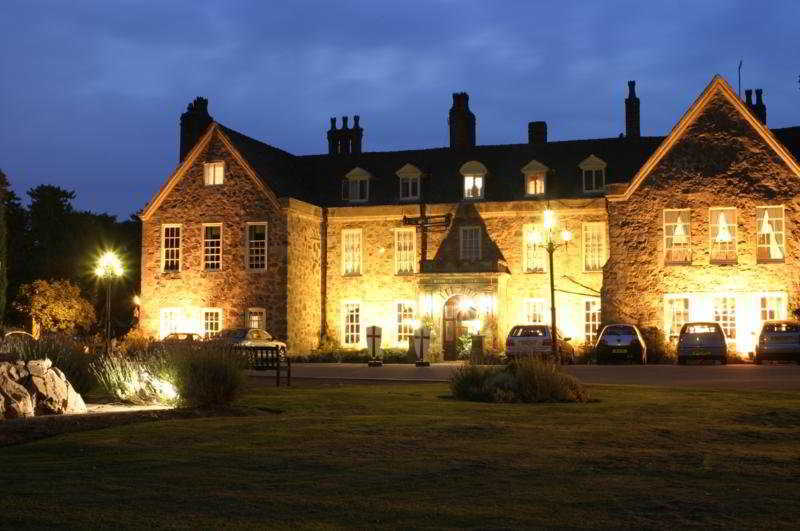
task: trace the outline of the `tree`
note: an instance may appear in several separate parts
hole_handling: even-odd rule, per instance
[[[85,332],[94,324],[96,319],[94,307],[90,302],[83,298],[79,287],[67,280],[37,280],[32,283],[21,286],[19,296],[15,304],[16,308],[30,315],[32,322],[32,332],[35,337],[39,336],[40,331],[51,332],[71,332],[81,328]]]
[[[73,278],[74,265],[69,252],[75,239],[84,235],[75,233],[73,225],[73,212],[72,201],[75,197],[75,193],[52,185],[40,185],[26,192],[31,200],[29,211],[31,255],[32,261],[30,265],[35,278]]]
[[[5,202],[8,191],[8,181],[6,176],[0,169],[0,320],[3,319],[5,312],[8,282],[7,273],[7,254],[8,250],[7,225]]]

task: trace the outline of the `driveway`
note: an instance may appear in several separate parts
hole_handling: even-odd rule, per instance
[[[593,365],[566,366],[566,370],[586,383],[661,386],[697,388],[800,390],[800,366],[795,364],[767,365],[738,364],[734,365],[691,365],[687,366],[669,365],[605,365],[601,366]],[[297,378],[348,380],[447,381],[453,370],[459,367],[460,363],[449,363],[435,364],[429,367],[417,367],[405,364],[388,364],[381,367],[371,368],[364,364],[313,364],[300,363],[292,365],[292,376]],[[274,378],[274,373],[250,371],[250,375]]]

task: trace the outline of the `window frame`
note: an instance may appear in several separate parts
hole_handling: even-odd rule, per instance
[[[266,308],[262,307],[248,307],[246,313],[246,321],[245,323],[247,328],[258,328],[262,330],[266,331]],[[261,314],[262,318],[263,318],[262,327],[252,327],[252,316],[255,314]]]
[[[244,265],[246,270],[250,272],[265,272],[268,268],[268,263],[269,253],[268,249],[269,241],[269,221],[255,221],[253,222],[246,222],[245,227],[244,236],[245,242]],[[258,226],[264,226],[264,267],[251,267],[251,250],[250,227],[255,227]]]
[[[584,194],[590,194],[605,193],[607,184],[607,162],[592,154],[578,164],[578,166],[581,171],[581,189]],[[593,188],[587,189],[587,172],[592,172],[590,173],[592,180]],[[599,171],[602,184],[598,187],[596,180],[598,171]]]
[[[408,275],[416,273],[417,267],[416,235],[416,227],[402,227],[394,229],[394,271],[395,275]],[[410,251],[411,257],[411,265],[410,270],[400,270],[400,254],[398,251],[398,245],[400,234],[411,234],[411,247]]]
[[[522,240],[522,252],[521,269],[523,273],[530,274],[541,274],[546,272],[547,268],[547,261],[544,254],[545,252],[544,245],[540,244],[537,245],[530,242],[529,234],[539,232],[544,242],[543,226],[533,223],[527,223],[523,225]],[[535,248],[531,251],[534,264],[538,256],[541,260],[541,268],[537,269],[527,267],[530,265],[528,260],[529,254],[529,246]]]
[[[212,337],[208,332],[206,328],[206,320],[207,314],[212,313],[216,313],[218,317],[218,329],[212,333],[217,334],[223,330],[224,330],[224,312],[222,308],[218,307],[205,307],[201,309],[200,315],[202,316],[202,336],[207,339],[207,338]]]
[[[349,228],[341,230],[341,276],[361,276],[364,270],[363,266],[364,246],[363,229],[359,227],[360,228]],[[345,249],[346,234],[358,234],[359,249],[358,264],[358,271],[354,271],[348,272],[346,266],[347,265]]]
[[[480,200],[484,198],[485,179],[485,175],[479,174],[469,174],[463,176],[463,200]],[[476,196],[467,196],[467,180],[472,179],[473,183],[473,187],[475,187],[475,179],[480,179],[480,187],[478,188],[479,194]]]
[[[183,243],[183,235],[182,224],[168,223],[161,224],[161,273],[178,273],[182,271],[183,259],[182,245]],[[167,256],[166,239],[167,241],[166,229],[178,228],[177,264],[177,269],[166,269]]]
[[[176,328],[171,331],[168,330],[164,331],[164,315],[167,313],[173,313],[175,318],[175,324],[177,325],[180,320],[180,314],[182,313],[182,309],[178,307],[163,307],[159,309],[159,331],[160,339],[164,339],[168,334],[182,332]]]
[[[342,302],[342,317],[341,319],[342,345],[346,347],[358,347],[363,344],[364,332],[361,321],[362,312],[361,309],[362,303],[357,300],[346,300]],[[347,320],[348,316],[348,306],[356,306],[358,311],[358,320],[356,324],[358,328],[358,340],[355,342],[348,342],[347,340],[349,335],[347,329],[348,324]]]
[[[737,315],[738,311],[737,296],[730,294],[715,294],[710,297],[712,321],[718,324],[723,330],[726,340],[736,341],[737,337]],[[717,303],[722,300],[726,301],[724,311],[724,313],[718,311]],[[733,302],[731,311],[727,304],[728,300]],[[726,315],[728,319],[718,319],[718,315]],[[728,329],[732,327],[733,335],[728,335]]]
[[[541,298],[527,298],[523,300],[523,311],[522,322],[533,325],[549,325],[551,317],[548,312],[547,299]],[[541,304],[541,314],[542,320],[538,322],[530,319],[531,315],[536,312],[531,311],[531,306]]]
[[[583,329],[584,342],[591,345],[595,344],[601,331],[602,317],[602,300],[598,297],[584,297],[583,302],[584,330]],[[596,309],[592,308],[587,308],[587,304],[596,304],[597,305]],[[596,320],[591,317],[591,315],[596,315]],[[591,331],[592,327],[595,330]]]
[[[662,240],[663,250],[663,259],[662,263],[667,266],[691,265],[693,261],[691,208],[666,208],[662,210],[662,230],[663,236]],[[674,242],[672,248],[668,248],[668,238],[671,241],[674,237],[674,227],[668,237],[667,212],[685,212],[687,219],[685,224],[687,233],[687,240],[685,253],[687,258],[681,261],[668,258],[670,253],[674,253]],[[676,223],[669,223],[670,226],[676,226]]]
[[[680,331],[684,323],[693,321],[692,315],[693,307],[693,297],[688,294],[667,294],[664,298],[664,331],[668,341],[675,340],[679,337]],[[685,320],[679,326],[675,327],[673,307],[673,302],[678,300],[686,302],[685,306]]]
[[[609,254],[607,232],[607,225],[605,221],[582,221],[581,242],[582,272],[586,273],[602,273],[604,266],[608,260]],[[587,268],[587,230],[591,227],[600,227],[600,235],[601,255],[599,258],[601,263],[597,269],[591,269]]]
[[[709,261],[713,264],[733,264],[737,263],[738,259],[737,238],[738,234],[738,212],[736,207],[709,207]],[[726,258],[714,258],[715,246],[724,243],[715,241],[720,226],[717,222],[720,213],[725,214],[732,213],[732,220],[726,219],[728,229],[731,233],[732,241],[728,243],[732,246],[732,250],[725,251]],[[732,252],[733,257],[726,256]]]
[[[404,324],[400,319],[401,313],[405,316],[405,312],[401,312],[400,306],[411,308],[411,313],[410,320],[415,320],[417,313],[415,301],[409,300],[396,300],[393,306],[395,320],[394,327],[395,345],[399,346],[408,345],[408,340],[413,337],[414,329],[413,323],[411,324]],[[409,333],[402,332],[401,334],[401,327],[410,327]],[[406,336],[405,340],[400,339],[402,334]]]
[[[223,230],[222,223],[203,223],[201,228],[202,232],[203,250],[203,272],[217,272],[222,270],[223,256],[222,250],[223,242]],[[206,240],[206,229],[212,227],[219,227],[218,267],[214,269],[208,268],[206,242],[211,240]]]
[[[482,260],[482,227],[479,225],[470,225],[468,226],[463,226],[459,227],[459,260],[461,261],[476,262]],[[465,241],[464,234],[468,231],[477,231],[477,258],[467,258],[464,253],[465,247]]]
[[[203,177],[204,181],[204,186],[219,186],[225,183],[225,164],[224,160],[222,161],[204,162],[204,173]],[[219,182],[209,182],[209,176],[211,176],[211,181],[216,181],[217,176],[214,172],[218,167],[221,171],[220,180]]]
[[[785,263],[786,259],[787,235],[788,233],[786,223],[785,205],[762,205],[756,206],[756,263],[760,264],[775,263]],[[762,233],[761,232],[761,226],[763,222],[763,214],[759,216],[759,212],[767,212],[771,209],[778,209],[779,207],[781,214],[780,220],[781,222],[781,228],[780,235],[782,240],[779,244],[779,248],[782,256],[781,258],[760,258],[760,249],[765,248],[770,249],[769,244],[763,245],[761,242]],[[770,223],[774,218],[768,217]]]

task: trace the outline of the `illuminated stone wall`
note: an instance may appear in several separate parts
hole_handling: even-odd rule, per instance
[[[287,346],[290,353],[307,353],[318,346],[322,324],[321,243],[322,213],[320,208],[293,199],[282,200],[287,216],[288,235],[287,264]]]
[[[702,294],[729,294],[737,299],[737,345],[746,351],[753,338],[751,332],[757,325],[757,310],[748,301],[765,292],[784,292],[790,309],[800,304],[800,250],[797,223],[800,212],[800,183],[779,157],[726,99],[717,95],[628,200],[609,203],[611,257],[605,267],[604,304],[604,319],[608,321],[625,321],[665,329],[664,295],[690,293],[701,304],[708,304]],[[759,264],[756,259],[757,231],[756,206],[785,205],[786,255],[784,263]],[[663,209],[691,208],[692,265],[664,265]],[[715,265],[710,260],[709,212],[710,207],[735,207],[738,213],[736,242],[737,260],[735,264]],[[709,308],[697,308],[693,316],[707,319],[713,317]]]
[[[160,308],[180,308],[184,313],[185,327],[202,331],[202,308],[222,308],[224,328],[245,326],[245,312],[248,307],[265,307],[267,330],[279,337],[287,337],[287,233],[286,216],[279,205],[271,204],[253,181],[229,154],[218,139],[212,139],[210,144],[149,219],[143,222],[142,259],[141,327],[145,333],[158,337],[160,324]],[[246,222],[268,221],[267,271],[248,271],[245,266]],[[182,223],[182,263],[180,272],[161,273],[161,226],[168,223]],[[222,223],[222,267],[220,271],[207,272],[203,270],[203,223]],[[225,160],[225,182],[218,186],[205,186],[203,180],[203,162]]]

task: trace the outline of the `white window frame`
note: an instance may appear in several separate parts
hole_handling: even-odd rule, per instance
[[[182,251],[183,235],[182,224],[161,224],[161,269],[162,273],[176,273],[182,271],[182,261],[183,255]],[[167,255],[166,243],[167,237],[166,233],[167,229],[173,229],[178,228],[177,264],[178,264],[177,269],[166,269]]]
[[[677,339],[680,333],[681,328],[685,323],[693,320],[692,314],[693,308],[693,298],[688,294],[669,294],[664,296],[664,333],[668,341]],[[677,312],[674,311],[674,301],[685,301],[685,309],[681,307],[681,312],[685,311],[685,319],[676,326],[674,318]]]
[[[246,320],[245,324],[247,328],[258,328],[262,330],[266,330],[266,309],[262,307],[248,307],[246,314]],[[261,322],[262,326],[258,327],[252,326],[252,319],[254,315],[261,315]]]
[[[160,339],[164,339],[168,334],[179,332],[186,332],[178,329],[179,325],[180,327],[181,316],[183,312],[182,309],[175,307],[168,307],[166,308],[160,308],[159,317],[159,333]],[[169,314],[172,314],[172,327],[167,327],[165,321],[165,315]]]
[[[788,233],[786,225],[785,205],[761,205],[756,207],[756,257],[757,263],[784,263],[786,258],[787,236]],[[766,243],[762,243],[762,238],[763,213],[771,209],[778,209],[779,207],[781,214],[780,218],[767,217],[773,234],[778,234],[780,240],[777,244],[782,257],[778,258],[761,258],[759,250],[765,248],[771,254],[771,247],[768,239]],[[781,224],[781,230],[775,232],[772,221],[779,219]]]
[[[482,257],[482,230],[480,225],[473,225],[471,226],[462,226],[459,230],[459,259],[463,261],[480,261]],[[465,257],[465,233],[469,231],[475,231],[477,234],[477,257]]]
[[[201,228],[202,232],[203,250],[203,270],[207,272],[214,272],[222,270],[222,243],[223,239],[222,228],[222,223],[204,223]],[[217,267],[215,268],[209,268],[207,258],[207,249],[206,242],[212,240],[207,240],[206,235],[206,229],[210,227],[215,227],[219,228],[219,245],[217,249],[218,256]]]
[[[544,237],[544,231],[542,226],[531,223],[523,225],[522,250],[522,271],[525,273],[545,273],[547,266],[545,258]],[[537,264],[537,260],[541,262],[541,267],[533,267]],[[537,244],[535,235],[537,232],[539,236],[539,240]]]
[[[595,221],[591,222],[582,222],[582,238],[581,242],[582,256],[582,264],[583,272],[588,273],[593,273],[602,272],[604,266],[608,259],[608,254],[607,229],[606,222],[602,221]],[[599,230],[600,235],[598,257],[599,266],[595,268],[591,268],[587,267],[587,260],[589,257],[587,253],[587,247],[588,243],[587,233],[595,229]]]
[[[524,195],[528,197],[535,197],[543,195],[546,193],[546,176],[549,169],[548,167],[535,160],[533,160],[520,169],[524,177],[523,190]],[[533,179],[535,183],[534,192],[530,192],[530,184]]]
[[[344,276],[358,276],[363,274],[363,265],[364,245],[363,232],[362,228],[351,228],[349,229],[342,229],[341,234],[341,274]],[[358,254],[357,261],[351,258],[349,264],[351,266],[348,271],[348,257],[346,251],[346,240],[348,235],[354,235],[358,234]],[[357,265],[357,270],[355,269],[354,265]]]
[[[396,173],[399,179],[399,193],[398,197],[402,201],[419,200],[421,193],[421,172],[416,166],[407,163],[399,170]],[[403,185],[405,182],[408,186],[408,194],[403,194]],[[413,193],[413,185],[416,185],[416,193]]]
[[[692,234],[691,209],[664,209],[662,213],[663,249],[664,249],[663,262],[666,265],[688,265],[692,263]],[[677,223],[667,222],[667,215],[672,212],[685,213],[685,227],[687,242],[685,245],[686,260],[678,260],[670,259],[670,254],[676,252],[674,242],[670,245],[673,238],[675,227]],[[683,220],[682,215],[679,219]]]
[[[416,227],[409,227],[407,228],[398,228],[394,229],[394,243],[395,275],[415,274],[417,261],[416,246]],[[399,246],[401,235],[410,235],[411,248],[403,251],[399,250]],[[403,254],[410,255],[410,259]]]
[[[602,317],[602,303],[599,298],[589,297],[585,297],[583,301],[584,329],[584,339],[585,343],[593,345],[596,341],[599,333]],[[592,307],[590,308],[586,305],[596,305],[596,308]]]
[[[466,175],[462,178],[464,183],[463,198],[466,200],[478,200],[483,199],[484,195],[485,175]],[[477,189],[477,195],[472,195],[472,189]]]
[[[786,293],[773,293],[771,294],[762,294],[758,295],[758,308],[759,322],[762,323],[769,320],[781,320],[787,318],[788,308]],[[770,307],[769,300],[773,301],[777,301],[777,306]],[[775,314],[774,316],[770,316],[771,312]]]
[[[356,167],[345,175],[343,182],[342,193],[342,200],[352,203],[363,203],[369,201],[370,191],[370,184],[371,174],[360,167]],[[365,196],[360,198],[361,181],[365,183],[364,188]],[[347,194],[344,193],[346,188]]]
[[[409,338],[413,337],[414,327],[414,321],[417,315],[415,301],[407,300],[398,300],[393,305],[395,325],[394,329],[395,335],[395,344],[398,346],[407,346]],[[401,314],[405,315],[405,311],[401,312],[401,304],[404,308],[402,309],[410,308],[410,322],[404,322],[405,320],[401,321]],[[401,338],[405,335],[405,339]]]
[[[737,337],[737,317],[738,311],[737,296],[729,294],[713,294],[711,298],[712,320],[720,325],[724,332],[726,339],[735,341]],[[718,301],[725,301],[724,307],[719,312]],[[733,302],[732,307],[727,304],[730,300]],[[729,334],[732,329],[733,335]]]
[[[224,161],[217,161],[211,162],[204,163],[204,186],[212,186],[221,185],[224,183],[225,167]]]
[[[364,336],[364,328],[362,324],[362,306],[360,301],[349,300],[342,302],[342,344],[346,347],[358,347],[363,344]],[[350,306],[356,306],[358,313],[358,320],[355,324],[358,328],[357,332],[348,333],[348,312]],[[357,341],[347,341],[351,339],[353,334],[357,334]]]
[[[213,333],[217,333],[221,332],[224,328],[224,313],[222,308],[216,307],[208,307],[206,308],[202,308],[200,313],[202,321],[201,322],[201,328],[203,337],[207,338],[211,336],[210,332],[206,328],[206,318],[207,314],[217,314],[217,324],[218,322],[217,330],[211,332]]]
[[[247,222],[245,228],[245,232],[244,236],[245,240],[245,254],[244,252],[245,268],[249,271],[265,271],[268,267],[268,260],[269,254],[268,250],[269,240],[269,223],[266,221],[262,221],[258,222]],[[256,256],[251,253],[250,227],[256,227],[258,226],[264,226],[264,248],[263,267],[251,267],[251,257]]]
[[[522,309],[523,313],[522,318],[522,322],[529,324],[536,324],[549,325],[551,316],[549,315],[548,300],[540,298],[528,298],[523,300],[523,305]],[[538,313],[541,317],[540,321],[533,318]],[[539,310],[535,309],[537,306],[541,306]]]
[[[720,264],[729,264],[736,263],[738,258],[737,249],[737,209],[734,207],[710,207],[709,212],[709,258],[711,263]],[[724,217],[727,229],[732,239],[730,242],[721,242],[717,241],[720,230],[719,220],[721,214]],[[714,256],[720,252],[724,252],[724,257]]]
[[[606,170],[607,166],[606,162],[594,155],[590,155],[579,164],[581,172],[582,189],[584,193],[601,193],[605,191],[607,180]],[[599,187],[596,181],[597,176],[596,171],[599,171],[602,183]],[[587,188],[587,176],[591,177],[593,188]]]

